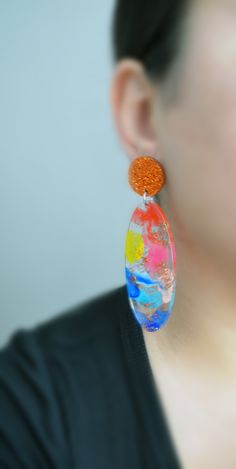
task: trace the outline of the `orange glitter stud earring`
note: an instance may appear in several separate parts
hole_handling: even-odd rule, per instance
[[[156,202],[153,197],[162,189],[166,181],[164,168],[156,158],[149,156],[139,156],[130,163],[128,174],[128,180],[130,185],[135,192],[142,196],[142,200],[133,213],[131,217],[126,237],[125,250],[125,274],[128,297],[132,312],[140,326],[151,332],[159,329],[166,324],[174,305],[176,285],[176,254],[174,241],[168,220],[163,210]]]
[[[150,196],[152,196],[159,192],[165,183],[165,176],[164,169],[160,163],[155,158],[148,156],[139,156],[130,163],[128,175],[129,183],[134,191],[143,196],[145,192]]]

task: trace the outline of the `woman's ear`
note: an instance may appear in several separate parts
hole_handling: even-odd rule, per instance
[[[110,100],[115,123],[119,136],[127,154],[132,159],[142,154],[147,154],[155,157],[157,152],[157,132],[155,126],[154,112],[156,88],[151,82],[146,73],[141,63],[136,60],[127,58],[121,60],[116,66],[111,84],[110,93]]]

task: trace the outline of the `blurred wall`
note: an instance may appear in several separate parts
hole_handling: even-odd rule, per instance
[[[51,317],[86,298],[124,283],[124,239],[131,211],[138,201],[127,184],[128,159],[119,141],[111,114],[109,98],[109,89],[113,68],[111,57],[110,23],[113,6],[113,0],[98,2],[91,0],[43,0],[39,2],[28,0],[11,0],[0,2],[0,54],[1,62],[0,85],[0,208],[1,220],[0,243],[0,346],[5,343],[13,331],[22,327],[30,327]]]

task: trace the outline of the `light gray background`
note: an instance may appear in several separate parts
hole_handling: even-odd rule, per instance
[[[0,345],[4,344],[13,332],[19,328],[32,326],[58,314],[66,308],[96,294],[124,283],[124,240],[130,215],[137,203],[137,197],[130,189],[127,181],[128,159],[120,143],[112,117],[109,99],[109,89],[113,68],[111,53],[110,24],[113,7],[113,0],[96,1],[92,0],[44,0],[39,2],[31,0],[0,0],[0,55],[1,61],[0,84],[0,208],[1,220],[0,243]]]

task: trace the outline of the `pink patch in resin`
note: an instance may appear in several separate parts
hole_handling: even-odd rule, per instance
[[[146,268],[151,277],[155,277],[155,275],[157,272],[158,267],[163,263],[167,263],[168,261],[169,250],[167,246],[156,243],[152,243],[151,245],[149,242],[149,246],[148,253],[144,260],[145,270]]]

